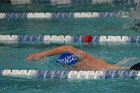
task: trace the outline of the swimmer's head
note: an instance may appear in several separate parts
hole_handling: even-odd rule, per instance
[[[73,54],[69,53],[65,53],[61,54],[57,59],[56,62],[60,64],[69,65],[73,65],[77,63],[78,61],[79,63],[79,58]]]

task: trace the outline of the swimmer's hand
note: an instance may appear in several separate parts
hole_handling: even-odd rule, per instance
[[[43,54],[44,53],[35,53],[30,55],[25,59],[28,61],[36,61],[41,59],[45,57]]]

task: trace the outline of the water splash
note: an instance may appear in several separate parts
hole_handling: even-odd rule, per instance
[[[134,10],[133,8],[131,11],[129,15],[130,19],[130,22],[123,25],[123,29],[129,29],[129,28],[138,32],[140,32],[140,7],[138,7]]]

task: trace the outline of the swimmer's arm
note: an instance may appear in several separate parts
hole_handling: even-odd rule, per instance
[[[31,54],[30,56],[28,56],[26,60],[32,61],[33,60],[38,60],[42,58],[52,56],[61,54],[67,52],[74,54],[79,54],[83,56],[87,56],[88,54],[83,51],[79,49],[77,49],[71,46],[61,46],[47,51]]]

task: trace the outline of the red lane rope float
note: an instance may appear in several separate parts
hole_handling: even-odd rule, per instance
[[[93,37],[89,35],[85,36],[84,42],[85,41],[87,43],[93,42],[92,41]]]
[[[92,47],[91,43],[93,38],[92,36],[88,35],[86,37],[85,35],[84,41],[86,42],[86,46]]]

